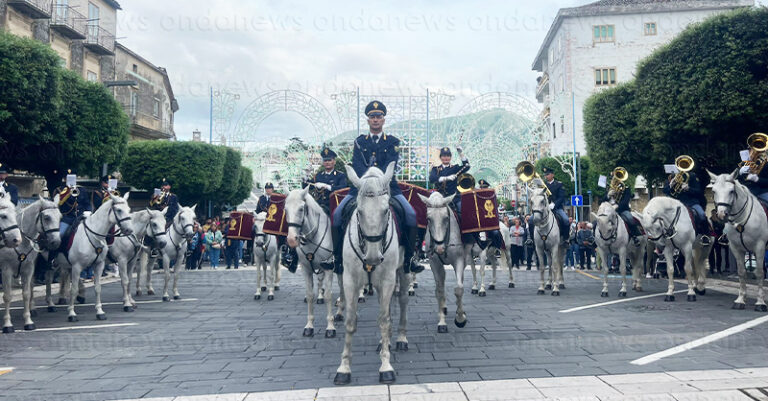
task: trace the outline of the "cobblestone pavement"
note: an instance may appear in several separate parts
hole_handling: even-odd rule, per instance
[[[123,313],[119,283],[105,285],[103,295],[108,322],[97,321],[92,305],[77,307],[81,322],[68,324],[64,308],[52,314],[41,308],[35,321],[38,331],[21,333],[21,310],[12,313],[17,332],[0,336],[0,399],[39,400],[101,400],[233,393],[235,398],[256,392],[303,390],[308,399],[324,396],[316,389],[332,386],[343,343],[343,324],[337,324],[338,338],[324,339],[325,306],[315,307],[315,337],[301,337],[306,320],[303,277],[283,271],[281,286],[274,301],[254,300],[255,270],[197,271],[183,273],[180,288],[184,300],[167,303],[159,302],[162,276],[155,274],[153,284],[159,295],[136,297],[140,303],[135,313]],[[507,272],[500,273],[496,289],[483,298],[468,294],[472,276],[467,271],[465,301],[469,322],[462,330],[450,323],[448,334],[437,334],[437,311],[432,274],[428,270],[419,275],[420,286],[409,304],[409,352],[392,352],[397,384],[444,383],[450,389],[460,385],[462,395],[471,399],[472,382],[484,381],[489,385],[500,379],[526,379],[516,384],[538,390],[537,378],[619,375],[649,373],[675,377],[673,372],[699,370],[747,373],[735,369],[768,367],[768,326],[754,321],[767,315],[752,310],[736,311],[729,309],[735,296],[710,290],[696,302],[685,302],[685,293],[677,294],[677,302],[665,303],[661,295],[564,313],[568,309],[618,300],[618,281],[613,278],[609,298],[600,298],[601,282],[578,272],[566,272],[566,286],[560,297],[536,294],[538,272],[516,271],[516,289],[507,288]],[[377,301],[372,297],[361,307],[358,331],[354,340],[352,364],[353,386],[378,385],[378,329],[376,325]],[[688,350],[681,350],[641,366],[631,362],[748,322],[753,326]],[[657,294],[666,290],[666,281],[646,280],[644,294],[630,292],[629,297]],[[742,389],[768,386],[753,375],[731,386]],[[452,289],[448,288],[448,322],[454,321],[455,301]],[[320,389],[331,398],[346,396],[359,398],[362,394],[334,392]],[[382,397],[396,399],[388,386],[374,386],[388,390]],[[87,302],[93,302],[93,291],[88,289]],[[449,270],[449,287],[455,283]],[[451,399],[434,396],[420,399]],[[429,386],[416,386],[421,391]]]

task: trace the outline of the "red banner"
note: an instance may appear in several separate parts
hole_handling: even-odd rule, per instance
[[[499,230],[498,204],[495,189],[477,189],[461,194],[461,228],[463,234]]]
[[[285,221],[284,205],[285,203],[286,195],[280,194],[273,194],[270,198],[270,204],[267,210],[267,214],[263,229],[264,233],[281,236],[287,236],[288,232],[287,225]]]
[[[231,239],[248,240],[252,239],[252,233],[254,222],[252,213],[242,212],[231,212],[230,215],[229,225],[227,233],[227,237]]]
[[[420,194],[426,197],[429,197],[432,191],[423,188],[418,186],[406,183],[398,182],[399,187],[403,193],[404,196],[413,208],[416,214],[417,224],[419,228],[426,228],[427,224],[427,209],[425,205],[417,194]]]
[[[332,217],[334,212],[334,211],[342,201],[346,197],[350,190],[350,188],[343,188],[333,192],[330,196],[330,211]]]

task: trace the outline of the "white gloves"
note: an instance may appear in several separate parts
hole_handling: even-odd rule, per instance
[[[332,187],[331,186],[330,184],[322,183],[318,183],[314,184],[316,188],[328,190],[330,191]]]
[[[554,203],[550,203],[549,205],[549,209],[552,210],[554,210],[555,206],[555,204]]]
[[[439,177],[438,182],[443,183],[447,181],[448,179],[448,177],[442,176],[444,177]]]
[[[458,154],[461,155],[463,152],[463,148],[459,146],[457,146],[456,149]]]
[[[739,175],[746,175],[750,173],[750,167],[748,166],[742,166],[739,171]]]
[[[445,178],[447,178],[447,180],[451,181],[455,181],[457,177],[454,173],[453,175],[451,175]]]
[[[90,211],[85,211],[84,213],[83,211],[83,216],[87,218],[88,217],[92,215],[92,212]]]
[[[681,187],[682,191],[688,191],[689,189],[689,185],[687,183],[683,183]]]
[[[753,174],[749,174],[746,179],[749,181],[756,182],[758,182],[759,178],[757,175]]]

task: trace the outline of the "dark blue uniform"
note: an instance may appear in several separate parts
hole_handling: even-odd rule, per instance
[[[161,193],[161,195],[157,197],[153,197],[150,202],[151,209],[161,211],[167,207],[168,209],[165,215],[166,227],[170,226],[179,210],[179,203],[177,195],[169,192],[167,193]]]
[[[65,189],[56,189],[60,196],[59,205],[59,209],[62,215],[61,223],[67,227],[62,227],[62,233],[86,212],[92,212],[93,209],[86,191],[78,187],[79,193],[77,197],[72,196],[71,188],[67,187]]]
[[[14,205],[18,205],[18,188],[13,184],[8,183],[7,181],[3,181],[2,186],[5,191],[10,197],[11,201]]]
[[[749,176],[746,175],[742,176],[741,182],[757,197],[764,203],[768,203],[768,168],[764,167],[757,176],[758,178],[757,182],[755,182],[745,179]]]
[[[93,210],[98,210],[104,202],[110,199],[111,195],[108,189],[100,188],[101,189],[94,190],[91,194],[91,204]]]
[[[315,191],[310,192],[314,194],[315,198],[322,208],[328,213],[330,213],[330,194],[336,191],[347,187],[347,178],[345,173],[343,173],[333,170],[329,172],[325,171],[318,173],[306,183],[313,183],[315,184],[320,183],[330,185],[330,190],[323,188],[319,188],[315,187]]]
[[[570,229],[570,225],[567,214],[565,212],[564,208],[566,200],[565,190],[563,183],[555,179],[550,183],[545,180],[545,184],[551,193],[548,197],[549,202],[554,204],[554,208],[553,210],[557,218],[559,225],[561,237],[562,240],[567,241],[569,236]]]
[[[390,162],[396,162],[396,167],[399,160],[399,151],[400,141],[395,137],[382,133],[378,135],[378,142],[373,134],[361,135],[356,139],[354,144],[352,165],[358,177],[361,177],[367,172],[368,168],[374,166],[379,168],[380,170],[385,171]],[[392,197],[403,194],[396,181],[395,175],[393,175],[390,185],[390,193]],[[355,186],[350,189],[350,196],[356,196],[358,190]]]
[[[265,195],[261,195],[258,200],[256,210],[256,214],[264,212],[266,213],[270,204],[270,202],[267,196]]]
[[[443,182],[439,182],[440,177],[448,177],[452,175],[458,176],[469,171],[470,167],[468,160],[464,160],[461,165],[455,164],[447,166],[447,167],[443,165],[432,167],[429,177],[429,181],[433,186],[436,189],[445,197],[456,194],[457,190],[457,180],[447,180]]]
[[[681,191],[678,195],[673,195],[671,190],[670,181],[666,180],[663,190],[666,195],[678,200],[693,211],[695,223],[694,225],[696,233],[710,235],[709,223],[704,210],[706,206],[706,199],[704,196],[704,187],[695,172],[688,171],[688,189]]]

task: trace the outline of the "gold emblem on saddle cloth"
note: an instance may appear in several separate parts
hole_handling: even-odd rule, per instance
[[[271,204],[268,208],[268,215],[266,219],[266,221],[268,221],[272,222],[276,221],[274,217],[278,210],[276,205],[275,204]]]
[[[237,223],[238,222],[234,219],[231,219],[230,222],[230,229],[234,229],[236,227]]]
[[[487,218],[493,218],[497,216],[494,213],[494,206],[492,201],[490,200],[486,200],[484,204],[484,209],[485,209],[487,213],[484,217]]]

